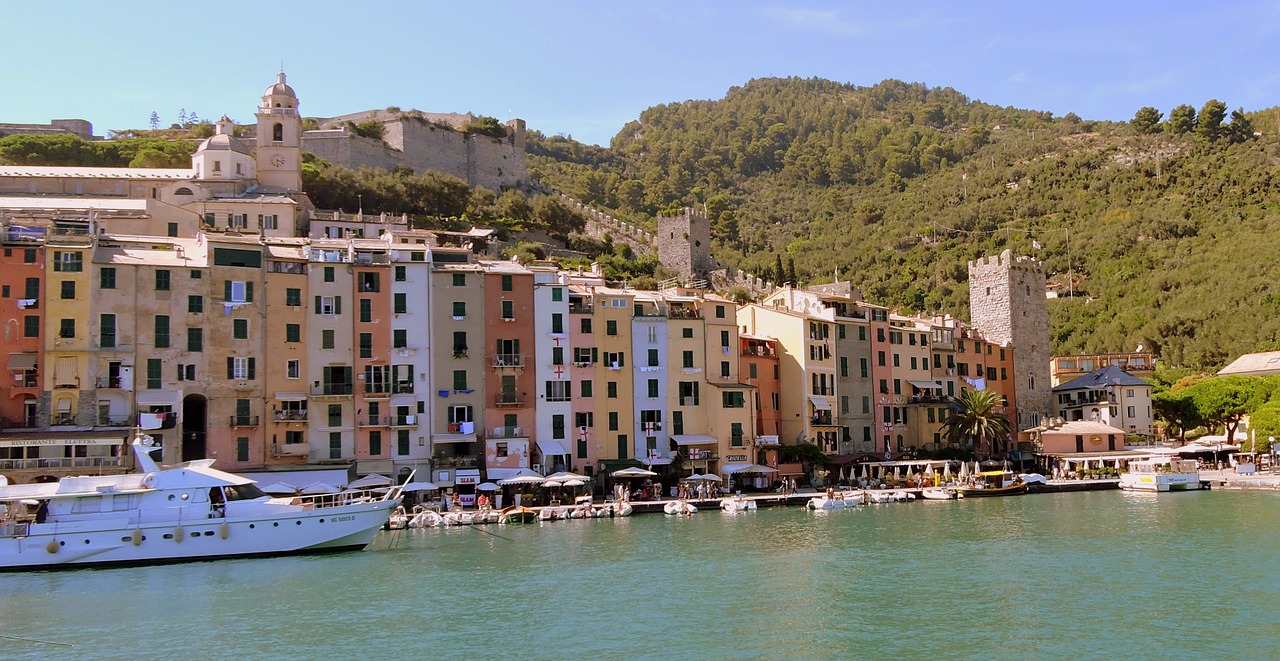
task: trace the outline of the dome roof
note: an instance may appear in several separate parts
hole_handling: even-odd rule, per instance
[[[286,78],[285,74],[282,70],[278,74],[276,83],[268,88],[264,91],[264,96],[282,95],[297,98],[294,90],[285,82]]]
[[[249,149],[242,143],[230,135],[223,133],[218,133],[204,140],[200,145],[197,152],[210,151],[230,151],[245,154],[250,154]]]

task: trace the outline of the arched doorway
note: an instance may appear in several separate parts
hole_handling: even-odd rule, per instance
[[[183,416],[182,425],[182,436],[181,461],[187,461],[206,458],[207,449],[206,445],[207,423],[207,400],[203,395],[191,394],[183,398],[182,405]]]

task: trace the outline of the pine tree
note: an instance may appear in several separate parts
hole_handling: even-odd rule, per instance
[[[149,121],[149,125],[151,130],[158,130],[160,123],[160,119],[158,113],[155,111],[153,111],[150,116]]]
[[[799,285],[795,267],[794,258],[789,256],[788,261],[788,269],[787,276],[789,284],[794,287],[798,287]]]
[[[775,254],[776,261],[772,277],[774,283],[778,286],[785,284],[785,274],[780,254]]]

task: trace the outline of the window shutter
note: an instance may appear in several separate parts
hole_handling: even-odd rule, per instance
[[[314,297],[314,314],[321,314],[321,307],[322,303],[321,296],[318,295]]]
[[[334,312],[336,316],[341,314],[341,296],[334,296]]]
[[[253,282],[247,281],[245,284],[246,298],[246,302],[253,302]]]
[[[255,380],[255,357],[249,357],[247,370],[249,380]]]
[[[184,376],[185,372],[184,367],[181,363],[177,367],[177,380],[180,381],[184,380]]]
[[[227,379],[234,379],[234,358],[229,356],[226,360],[227,372]]]
[[[232,291],[232,281],[228,280],[224,280],[224,301],[231,301],[233,296]]]
[[[598,362],[598,350],[596,347],[592,347],[590,351],[591,351],[591,362],[594,363]]]

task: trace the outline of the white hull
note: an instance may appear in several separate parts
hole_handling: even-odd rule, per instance
[[[696,507],[684,501],[672,501],[664,504],[664,513],[670,515],[692,515],[698,511]]]
[[[959,495],[958,490],[936,487],[931,488],[926,488],[922,490],[921,494],[924,499],[931,500],[948,500],[957,499]]]
[[[726,512],[733,512],[754,511],[758,509],[757,503],[753,500],[742,498],[723,498],[720,503],[721,509]]]
[[[112,564],[140,564],[268,555],[276,555],[362,548],[368,545],[387,521],[391,511],[399,502],[392,500],[314,510],[283,512],[278,515],[239,519],[231,517],[130,525],[128,517],[72,522],[30,524],[26,536],[0,537],[0,569],[42,568]]]
[[[1202,489],[1198,473],[1192,474],[1135,475],[1131,474],[1122,474],[1119,483],[1121,489],[1136,491],[1159,492],[1195,490]]]

